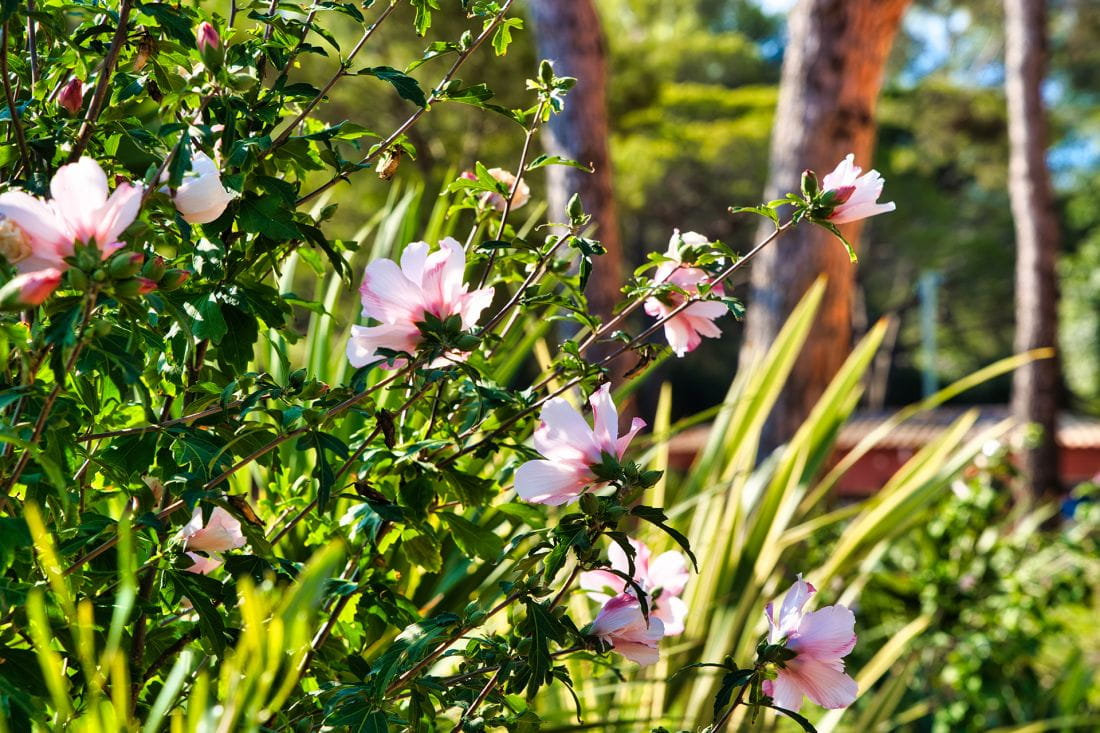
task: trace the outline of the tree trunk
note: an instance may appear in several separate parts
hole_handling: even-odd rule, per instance
[[[801,0],[789,15],[789,41],[784,60],[776,118],[772,136],[770,170],[765,201],[799,189],[801,171],[809,167],[821,176],[830,171],[847,153],[855,153],[856,164],[868,170],[874,141],[874,113],[889,52],[909,0]],[[850,349],[854,270],[841,244],[819,227],[802,225],[762,252],[752,266],[750,300],[741,359],[743,369],[770,346],[791,311],[818,275],[827,275],[828,285],[815,325],[763,432],[761,449],[764,454],[791,437],[838,370]],[[858,239],[861,225],[857,222],[841,227],[851,242]],[[770,232],[770,224],[761,228],[761,239]]]
[[[1010,141],[1009,191],[1016,234],[1016,351],[1055,346],[1057,327],[1057,283],[1055,270],[1059,230],[1050,175],[1046,164],[1047,128],[1041,89],[1046,70],[1046,9],[1044,0],[1004,0],[1006,31],[1006,94]],[[1059,398],[1059,366],[1056,359],[1043,359],[1016,370],[1013,385],[1013,415],[1022,423],[1036,423],[1043,432],[1035,444],[1021,455],[1021,467],[1030,490],[1037,495],[1053,493],[1058,489],[1057,411]]]
[[[558,75],[578,78],[577,85],[566,94],[564,110],[553,117],[544,129],[543,140],[547,153],[589,164],[596,170],[591,174],[566,166],[547,166],[548,194],[551,220],[566,221],[565,208],[570,196],[578,193],[587,213],[592,215],[596,228],[594,235],[608,251],[595,262],[586,292],[594,312],[606,318],[620,298],[624,265],[612,184],[612,173],[608,143],[609,135],[606,88],[607,78],[607,52],[597,12],[592,0],[538,0],[528,5],[535,26],[539,57],[551,60]]]

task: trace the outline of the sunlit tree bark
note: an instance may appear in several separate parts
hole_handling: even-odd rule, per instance
[[[1044,0],[1004,0],[1006,31],[1006,95],[1008,110],[1010,151],[1009,191],[1016,234],[1016,350],[1055,346],[1057,330],[1057,284],[1055,268],[1060,236],[1052,186],[1046,159],[1048,131],[1041,91],[1047,63],[1046,32],[1046,9]],[[1021,467],[1031,492],[1041,494],[1056,491],[1059,483],[1056,433],[1059,396],[1059,366],[1056,358],[1036,361],[1016,371],[1013,386],[1013,413],[1019,421],[1039,425],[1042,434],[1022,456]]]
[[[809,167],[822,175],[849,153],[855,153],[856,164],[869,169],[875,131],[874,114],[887,59],[908,0],[801,0],[789,16],[789,42],[784,59],[778,106],[771,147],[771,166],[765,199],[773,199],[798,188],[801,171]],[[792,436],[850,351],[854,270],[842,246],[830,235],[817,227],[801,226],[762,253],[752,267],[750,302],[741,359],[742,368],[750,364],[753,356],[767,349],[798,301],[818,275],[828,276],[828,286],[815,326],[766,427],[761,448],[769,450]],[[861,225],[857,222],[841,227],[850,241],[858,241]]]

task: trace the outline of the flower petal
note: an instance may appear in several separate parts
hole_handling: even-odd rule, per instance
[[[843,671],[843,664],[838,661],[832,663],[801,656],[788,662],[786,670],[780,671],[780,677],[786,672],[794,684],[804,692],[815,703],[828,709],[833,709],[846,707],[854,702],[858,692],[857,683]]]
[[[618,436],[618,413],[610,393],[610,383],[604,383],[589,398],[593,414],[593,432],[601,452],[611,453],[616,450],[615,446]]]
[[[663,589],[662,599],[667,596],[680,596],[690,577],[687,559],[683,553],[676,551],[668,551],[659,555],[649,563],[647,582],[649,590]]]
[[[523,464],[516,470],[514,483],[517,494],[525,501],[555,506],[573,501],[584,491],[586,484],[574,467],[549,460],[532,460]]]
[[[857,637],[854,632],[855,616],[849,608],[839,605],[833,605],[805,614],[799,624],[797,634],[789,641],[789,647],[801,655],[827,660],[835,660],[847,655],[855,645]]]
[[[124,183],[119,185],[107,200],[105,205],[97,214],[98,219],[94,235],[101,252],[105,253],[107,248],[118,241],[119,236],[136,218],[139,210],[143,191],[142,187]]]
[[[346,351],[349,361],[357,369],[384,357],[377,354],[378,348],[383,348],[410,353],[415,353],[421,337],[420,333],[414,326],[406,325],[383,324],[383,325],[367,327],[352,325]],[[404,365],[405,359],[397,359],[392,367],[387,363],[382,365],[383,368],[396,368]]]
[[[647,423],[640,418],[636,417],[632,419],[630,428],[625,434],[618,438],[615,447],[617,457],[621,459],[625,453],[630,443],[639,431],[646,427]]]
[[[777,707],[796,712],[800,710],[804,694],[795,677],[786,670],[779,670],[775,681],[766,680],[763,684],[763,691],[773,698],[773,703]]]
[[[58,169],[50,183],[53,210],[65,224],[69,235],[75,240],[86,242],[96,236],[99,231],[101,210],[107,202],[108,184],[106,175],[98,163],[90,157],[82,157],[77,162],[65,165]],[[108,242],[97,242],[102,245]]]
[[[556,397],[546,402],[540,413],[540,423],[534,433],[534,445],[536,450],[546,458],[574,463],[596,463],[599,459],[599,448],[592,430],[578,411],[563,398]]]

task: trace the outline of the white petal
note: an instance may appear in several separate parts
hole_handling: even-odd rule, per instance
[[[515,490],[522,499],[530,502],[556,506],[573,501],[584,491],[585,484],[578,476],[575,469],[552,461],[544,460],[532,460],[521,465],[515,472]]]

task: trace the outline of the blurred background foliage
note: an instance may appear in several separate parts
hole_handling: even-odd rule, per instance
[[[901,326],[887,347],[892,357],[885,403],[903,404],[921,396],[920,370],[930,369],[942,385],[1012,352],[1013,231],[1007,193],[1007,139],[1003,82],[1003,35],[1000,2],[924,0],[910,9],[892,56],[880,108],[876,166],[888,180],[887,199],[907,202],[888,220],[871,220],[865,234],[858,280],[857,326],[865,330],[883,314],[897,314]],[[785,39],[784,0],[683,0],[602,0],[599,4],[610,54],[609,99],[616,195],[625,250],[633,265],[664,244],[674,228],[699,231],[745,251],[757,222],[724,214],[731,202],[757,199],[767,176],[769,138]],[[1076,409],[1100,412],[1100,297],[1095,282],[1100,256],[1100,197],[1097,190],[1100,77],[1100,17],[1091,1],[1053,3],[1051,76],[1047,90],[1055,134],[1050,157],[1066,236],[1061,266],[1065,378]],[[438,192],[456,165],[506,165],[517,157],[523,131],[503,117],[451,104],[410,135],[419,150],[416,160],[404,160],[394,181],[338,187],[332,198],[340,203],[332,235],[349,237],[384,204],[394,183],[417,186],[429,198]],[[681,415],[716,404],[735,365],[739,338],[704,343],[699,361],[666,365],[666,376],[677,385],[690,375],[695,387],[676,408]],[[474,57],[463,76],[494,79],[495,103],[518,106],[535,57],[533,33],[523,32],[506,58]],[[330,120],[356,119],[358,110],[368,109],[382,131],[401,122],[409,106],[373,80],[365,79],[337,87],[325,112]],[[939,284],[935,355],[922,354],[917,282],[924,273],[936,273]],[[377,47],[381,64],[418,53],[406,37],[387,37],[383,27]],[[975,402],[1007,402],[1010,381],[1007,376],[963,398]],[[304,61],[303,75],[317,84],[329,73],[323,58]],[[430,86],[435,70],[426,66],[413,73]],[[454,35],[444,16],[431,34]],[[536,200],[543,194],[537,173],[531,180]],[[352,39],[351,24],[335,37]],[[655,394],[643,397],[651,408]]]

